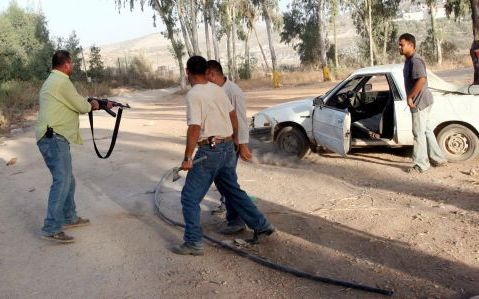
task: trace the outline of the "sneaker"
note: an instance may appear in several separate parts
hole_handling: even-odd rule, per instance
[[[214,215],[223,214],[226,210],[225,206],[223,203],[211,211],[211,214]]]
[[[245,230],[245,225],[243,224],[241,225],[228,225],[220,229],[218,232],[219,233],[223,235],[232,235],[237,234]]]
[[[186,243],[184,243],[180,245],[176,245],[171,248],[171,251],[176,254],[183,255],[187,255],[200,256],[204,255],[204,252],[203,248],[201,248],[193,247],[193,246]]]
[[[86,226],[90,224],[90,220],[85,218],[77,217],[77,220],[75,222],[71,223],[64,224],[63,227],[65,229],[74,228],[72,227],[77,227]]]
[[[269,236],[275,232],[276,230],[271,224],[267,229],[260,231],[255,231],[252,239],[245,240],[248,242],[252,244],[258,244],[264,237]]]
[[[65,234],[64,232],[60,232],[52,235],[42,235],[41,237],[44,239],[60,243],[72,243],[74,242],[74,238]]]
[[[422,170],[418,165],[413,165],[415,166],[410,167],[405,170],[408,173],[412,173],[410,174],[417,173],[422,173],[426,170]]]

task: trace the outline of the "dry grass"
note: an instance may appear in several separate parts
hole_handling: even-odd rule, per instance
[[[31,119],[33,114],[38,110],[38,97],[39,91],[43,82],[39,81],[10,81],[0,84],[0,134],[8,133],[12,126],[24,126],[27,119]],[[107,83],[95,84],[89,84],[81,82],[76,82],[75,85],[79,93],[86,96],[107,96],[111,95],[111,88]]]
[[[294,86],[309,85],[319,83],[324,81],[322,71],[306,70],[304,71],[282,72],[281,75],[281,86]],[[251,90],[264,88],[268,88],[272,87],[272,79],[271,74],[262,75],[260,74],[254,74],[253,78],[248,80],[241,80],[237,82],[240,87],[244,90]],[[331,72],[333,81],[337,80],[341,80],[347,77],[354,69],[340,68]]]
[[[38,104],[38,92],[42,82],[7,81],[0,84],[0,133],[8,131],[11,125],[16,124],[21,124],[24,120],[25,113],[36,111]]]
[[[465,55],[459,55],[454,58],[456,59],[450,60],[444,60],[442,64],[440,65],[434,65],[429,68],[434,71],[449,70],[453,69],[464,68],[471,68],[473,67],[471,58],[469,55],[463,54]]]
[[[322,71],[306,70],[302,71],[281,72],[281,86],[289,87],[315,84],[323,82],[323,78]],[[238,81],[237,84],[244,90],[250,90],[271,88],[273,87],[271,74],[255,73],[252,79]],[[441,65],[428,65],[429,68],[434,71],[438,71],[472,67],[471,59],[469,55],[458,55],[452,60],[444,60]],[[342,80],[349,76],[353,71],[357,69],[356,67],[341,67],[331,70],[331,72],[333,81],[337,81]]]
[[[38,94],[43,81],[33,81],[29,82],[21,81],[9,81],[0,84],[0,134],[4,134],[9,132],[12,126],[24,126],[27,119],[32,119],[33,114],[38,110]],[[124,90],[124,86],[115,81],[95,83],[89,83],[78,81],[73,83],[79,94],[85,96],[106,97],[118,94],[120,90]],[[154,89],[170,87],[176,85],[176,81],[171,79],[153,78],[140,78],[138,77],[127,85],[140,89]]]
[[[74,84],[79,94],[86,96],[105,97],[112,95],[111,89],[112,91],[112,89],[110,84],[105,82],[99,83],[97,83],[75,82]]]

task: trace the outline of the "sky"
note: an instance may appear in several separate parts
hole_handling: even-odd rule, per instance
[[[115,7],[115,0],[15,0],[22,8],[28,8],[36,11],[40,10],[46,17],[51,38],[62,37],[66,38],[75,30],[82,46],[89,47],[94,44],[99,46],[112,43],[131,39],[154,33],[160,32],[163,28],[159,23],[157,28],[153,27],[153,12],[146,4],[142,12],[139,5],[131,12],[128,6],[119,12]],[[11,0],[0,0],[0,13],[8,7]],[[289,0],[280,0],[280,9],[285,10]]]

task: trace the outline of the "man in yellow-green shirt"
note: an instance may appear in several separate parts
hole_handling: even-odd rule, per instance
[[[52,71],[40,90],[39,98],[40,106],[36,128],[35,129],[37,144],[47,166],[52,174],[53,182],[51,186],[48,201],[48,207],[42,230],[42,237],[49,240],[62,243],[73,243],[74,238],[65,234],[62,229],[73,227],[88,225],[91,221],[77,216],[74,198],[75,186],[75,181],[72,171],[72,166],[70,150],[70,143],[82,144],[79,128],[79,115],[99,109],[99,103],[94,100],[89,102],[83,97],[79,95],[69,78],[73,69],[73,64],[69,52],[60,49],[52,56]]]

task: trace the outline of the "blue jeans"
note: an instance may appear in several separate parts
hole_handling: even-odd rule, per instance
[[[211,149],[208,145],[199,147],[195,155],[195,160],[206,155],[206,159],[194,165],[192,169],[188,172],[185,183],[181,193],[181,198],[182,208],[185,225],[184,241],[189,245],[199,248],[202,248],[202,230],[200,220],[200,204],[214,180],[220,193],[225,195],[232,207],[246,224],[252,229],[259,232],[270,228],[271,224],[269,222],[253,203],[248,196],[240,187],[237,181],[236,167],[234,146],[232,142],[216,144],[216,149]]]
[[[39,149],[43,157],[45,162],[51,173],[53,180],[50,190],[48,201],[47,213],[42,230],[43,235],[52,235],[62,231],[62,225],[75,222],[77,220],[76,207],[74,199],[75,187],[75,180],[72,173],[72,165],[69,142],[61,135],[54,134],[53,138],[42,137],[37,143]]]
[[[225,205],[226,209],[226,217],[227,225],[230,226],[242,226],[245,224],[237,212],[233,207],[231,203],[225,196],[225,195],[220,192],[221,195],[220,202]],[[237,153],[235,156],[235,166],[234,164],[235,169],[236,169],[239,157]],[[215,180],[215,184],[216,186],[216,182]]]
[[[422,110],[415,109],[411,111],[412,113],[412,128],[414,139],[414,145],[412,158],[414,163],[424,171],[430,168],[429,158],[430,159],[438,163],[446,162],[444,155],[437,142],[435,135],[430,126],[430,113],[432,106],[429,106]]]

